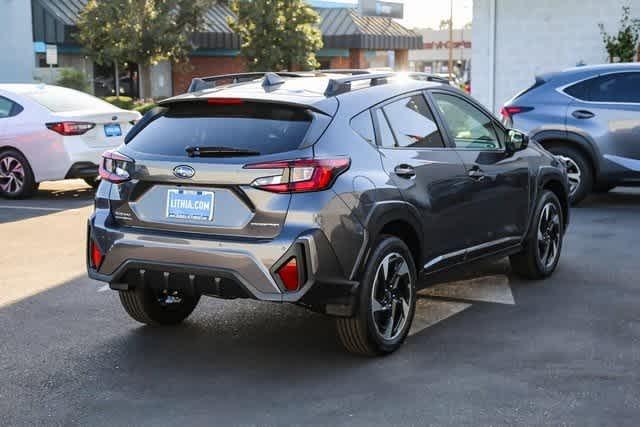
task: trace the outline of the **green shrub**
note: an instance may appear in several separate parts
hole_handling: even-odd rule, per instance
[[[60,70],[60,75],[56,83],[57,85],[86,92],[90,91],[89,90],[89,85],[86,78],[85,74],[81,71],[71,68],[64,68]]]
[[[134,102],[131,97],[123,96],[118,97],[114,96],[111,96],[103,98],[105,101],[125,110],[130,110],[134,108]]]
[[[143,115],[150,110],[156,106],[156,104],[152,102],[147,102],[138,105],[134,107],[134,110],[137,111]]]

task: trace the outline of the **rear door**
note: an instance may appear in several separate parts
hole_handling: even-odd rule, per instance
[[[619,72],[603,75],[577,83],[564,89],[565,93],[572,97],[567,116],[567,130],[576,130],[588,133],[597,141],[600,151],[608,160],[633,171],[640,172],[640,72]]]
[[[423,93],[419,92],[393,99],[373,110],[378,143],[384,168],[401,192],[405,200],[417,208],[423,221],[425,260],[428,269],[436,269],[462,260],[464,255],[466,229],[461,222],[464,206],[463,189],[466,179],[464,166],[455,151],[445,146],[442,134],[427,103]]]
[[[505,132],[493,118],[462,96],[448,91],[430,91],[430,95],[437,111],[445,125],[446,134],[464,163],[467,175],[465,188],[466,196],[469,202],[465,207],[465,222],[467,245],[472,249],[469,255],[474,256],[486,251],[491,252],[515,244],[525,232],[527,223],[529,208],[529,189],[530,171],[525,152],[510,154],[505,151]]]
[[[237,101],[226,104],[209,103],[205,100],[196,102],[182,102],[171,105],[137,133],[129,143],[119,151],[135,160],[133,180],[123,185],[115,186],[112,192],[112,210],[116,219],[121,225],[172,231],[258,238],[273,238],[279,234],[285,220],[291,194],[280,194],[256,188],[251,185],[261,178],[266,182],[275,182],[288,173],[288,169],[250,169],[245,165],[280,160],[314,157],[311,146],[302,146],[320,120],[314,120],[314,114],[302,108],[283,105]]]

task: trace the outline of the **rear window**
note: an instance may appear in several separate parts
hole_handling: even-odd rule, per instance
[[[259,103],[245,103],[237,105],[211,105],[203,102],[175,104],[141,130],[127,145],[139,152],[172,156],[184,156],[186,147],[226,147],[235,149],[255,151],[261,154],[270,154],[294,150],[300,147],[309,128],[312,117],[306,110],[282,105]]]
[[[48,87],[30,92],[26,92],[21,94],[27,97],[53,112],[67,112],[85,110],[105,110],[112,111],[116,108],[108,103],[88,94],[74,90],[65,88],[48,86]]]

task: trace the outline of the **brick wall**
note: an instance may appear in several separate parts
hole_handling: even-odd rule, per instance
[[[172,71],[173,91],[174,95],[186,92],[190,84],[193,77],[199,77],[223,74],[238,73],[247,71],[244,59],[240,57],[231,57],[221,56],[219,57],[191,57],[189,62],[192,68],[187,71],[182,71],[180,67],[174,66]]]
[[[400,71],[404,71],[408,70],[409,61],[408,60],[409,55],[409,51],[405,49],[403,50],[395,50],[395,69]]]

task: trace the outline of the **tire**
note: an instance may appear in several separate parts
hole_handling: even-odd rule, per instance
[[[336,319],[338,337],[347,351],[361,355],[374,356],[390,354],[402,345],[410,329],[415,311],[417,274],[413,258],[406,244],[396,237],[383,236],[374,248],[365,268],[360,285],[360,292],[357,312],[354,317]],[[393,319],[390,323],[387,319]]]
[[[161,302],[161,298],[162,294],[149,288],[137,287],[136,288],[124,291],[119,291],[120,300],[122,305],[128,314],[136,321],[149,325],[174,325],[180,323],[188,317],[193,311],[199,302],[200,296],[181,296],[182,302],[172,303]]]
[[[32,197],[35,193],[38,187],[32,170],[26,158],[17,150],[9,149],[0,151],[0,197],[12,199],[22,199]]]
[[[522,251],[510,257],[512,269],[517,275],[527,279],[542,279],[548,277],[555,271],[561,254],[564,230],[564,221],[562,207],[556,195],[552,191],[544,190],[541,195],[536,206],[534,220]],[[548,254],[545,249],[547,246],[545,242],[549,243]],[[557,218],[557,222],[551,218]],[[553,250],[555,243],[555,253]]]
[[[567,170],[570,180],[570,189],[569,200],[572,206],[579,203],[592,192],[594,181],[594,172],[590,162],[582,152],[570,146],[559,145],[550,147],[549,150],[552,154],[559,156],[564,160],[567,166]]]
[[[89,177],[87,178],[83,178],[83,179],[87,185],[88,185],[94,189],[97,189],[99,186],[101,181],[97,178],[99,177]]]

